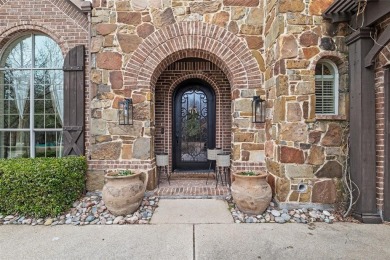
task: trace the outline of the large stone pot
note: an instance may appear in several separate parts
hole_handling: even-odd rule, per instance
[[[147,173],[136,173],[132,175],[126,176],[117,176],[115,172],[108,172],[105,176],[105,185],[103,186],[102,195],[103,200],[108,210],[113,214],[117,216],[120,215],[128,215],[136,211],[140,205],[144,196],[148,179]]]
[[[236,204],[239,209],[244,213],[256,215],[261,214],[266,210],[270,203],[272,198],[272,191],[270,186],[266,180],[267,174],[263,173],[255,176],[247,176],[236,173],[233,173],[234,180],[231,187],[231,193]]]

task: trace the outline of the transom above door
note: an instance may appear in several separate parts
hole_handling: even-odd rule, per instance
[[[200,170],[208,168],[207,153],[207,148],[215,148],[215,95],[213,89],[204,81],[196,79],[187,80],[180,84],[174,94],[173,101],[173,141],[172,145],[173,157],[173,168],[181,170]]]

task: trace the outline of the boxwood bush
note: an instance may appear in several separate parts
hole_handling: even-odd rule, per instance
[[[4,214],[18,214],[37,217],[55,216],[71,207],[72,203],[84,192],[85,183],[86,161],[84,157],[75,157],[56,158],[36,158],[0,159],[0,212]]]

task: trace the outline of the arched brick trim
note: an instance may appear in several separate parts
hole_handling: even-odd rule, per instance
[[[78,25],[82,27],[84,31],[88,31],[89,24],[87,16],[78,8],[75,4],[68,0],[48,0],[67,16],[69,17],[76,22],[77,22]]]
[[[221,96],[221,92],[219,88],[216,80],[211,76],[205,73],[201,72],[196,72],[190,71],[182,75],[171,82],[168,90],[165,94],[166,101],[167,99],[167,104],[168,108],[166,121],[168,126],[172,125],[172,120],[173,120],[172,116],[173,112],[172,108],[173,100],[173,93],[182,82],[189,79],[199,79],[203,80],[208,83],[215,93],[216,103],[216,123],[217,135],[218,133],[222,134],[221,128],[222,128],[221,124],[222,117]],[[169,161],[168,169],[172,169],[172,153],[171,149],[168,149]],[[167,139],[167,143],[168,147],[172,147],[172,136],[168,134]],[[218,143],[218,137],[216,137],[216,144],[218,147],[222,147],[222,143]]]
[[[365,58],[365,66],[368,67],[372,66],[374,62],[375,59],[378,55],[386,46],[390,41],[390,26],[383,31],[377,40],[376,40],[374,45]]]
[[[389,57],[390,49],[390,43],[388,44],[382,48],[381,52],[379,52],[377,56],[375,58],[375,69],[379,69],[377,68],[379,67],[386,69],[384,68],[390,65],[390,55]]]
[[[261,76],[258,64],[245,44],[238,37],[226,30],[217,26],[200,22],[180,22],[166,27],[153,33],[144,40],[133,54],[126,66],[126,71],[124,75],[124,84],[125,88],[135,89],[142,88],[149,89],[156,81],[158,77],[167,65],[175,61],[186,54],[186,57],[199,57],[211,61],[220,67],[225,73],[230,82],[232,89],[241,88],[258,88],[261,84]]]
[[[18,25],[17,25],[0,32],[0,50],[3,50],[3,47],[11,41],[27,33],[28,32],[38,32],[43,33],[49,36],[50,37],[59,45],[62,52],[65,57],[66,53],[70,50],[67,44],[61,37],[50,30],[44,27],[40,26],[36,24],[20,24]],[[2,53],[0,53],[1,57]]]
[[[190,57],[194,58],[198,58],[210,61],[211,62],[218,66],[225,74],[229,73],[226,66],[219,61],[214,55],[207,53],[201,50],[183,50],[183,51],[172,54],[164,59],[158,66],[155,70],[155,72],[152,78],[151,85],[153,89],[153,87],[157,81],[159,76],[168,66],[177,61],[186,58]],[[230,78],[227,75],[228,79]]]
[[[0,0],[0,7],[10,1],[11,0]]]
[[[56,7],[67,16],[77,22],[77,24],[83,28],[83,30],[87,32],[88,28],[88,19],[87,17],[75,4],[68,0],[48,0]],[[4,5],[12,1],[8,0],[0,0],[0,9]]]
[[[337,66],[340,74],[347,73],[347,68],[345,65],[347,61],[347,57],[340,54],[341,53],[330,51],[325,51],[316,55],[311,62],[310,65],[309,69],[314,71],[316,66],[318,62],[319,61],[323,59],[328,59],[334,62]]]
[[[188,72],[188,73],[178,78],[173,81],[168,94],[171,95],[172,95],[177,86],[182,82],[188,79],[201,79],[207,82],[212,87],[217,97],[219,95],[219,91],[217,83],[210,77],[206,74],[202,72],[198,72],[196,73],[192,72]]]

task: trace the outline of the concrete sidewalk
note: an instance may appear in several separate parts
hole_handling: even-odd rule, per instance
[[[390,225],[371,225],[344,223],[326,224],[316,223],[312,226],[301,224],[175,224],[112,226],[86,226],[82,227],[66,226],[45,227],[41,226],[0,226],[0,259],[170,259],[283,259],[292,257],[296,259],[390,259]]]
[[[234,223],[232,215],[228,209],[228,205],[225,200],[209,199],[161,199],[159,202],[159,206],[154,213],[150,224],[223,224]]]

